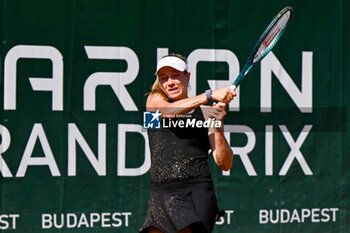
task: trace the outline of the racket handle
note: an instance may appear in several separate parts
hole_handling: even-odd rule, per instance
[[[235,90],[236,90],[237,86],[233,85],[232,86],[231,84],[230,89]],[[220,102],[218,103],[222,103],[224,102]]]
[[[232,90],[236,90],[237,87],[235,85],[231,85],[230,87]]]

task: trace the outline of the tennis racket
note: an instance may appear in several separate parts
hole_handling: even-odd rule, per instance
[[[231,89],[235,90],[237,87],[245,77],[249,71],[265,57],[272,49],[276,44],[279,39],[285,30],[286,27],[292,16],[293,11],[292,7],[287,6],[278,13],[277,15],[267,27],[257,43],[254,48],[240,73],[234,82],[230,87]]]

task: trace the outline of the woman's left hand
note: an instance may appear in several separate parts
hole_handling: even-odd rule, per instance
[[[209,117],[214,118],[217,120],[222,121],[223,121],[227,114],[226,108],[226,104],[221,102],[217,103],[214,102],[212,107],[211,108],[209,112]]]

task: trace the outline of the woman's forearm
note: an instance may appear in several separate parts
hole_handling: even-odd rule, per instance
[[[174,102],[168,102],[164,99],[159,99],[159,97],[154,96],[149,98],[147,105],[147,110],[150,111],[155,111],[159,110],[162,114],[162,118],[175,118],[176,116],[177,115],[186,114],[192,110],[208,102],[207,98],[205,93],[204,93],[197,96],[184,99],[178,100]]]
[[[232,165],[233,157],[233,153],[231,148],[228,144],[224,135],[224,132],[221,130],[214,132],[215,142],[215,150],[213,153],[214,159],[217,165],[223,170],[227,171],[231,169]]]

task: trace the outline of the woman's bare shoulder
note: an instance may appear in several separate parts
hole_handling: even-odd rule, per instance
[[[147,110],[152,110],[152,108],[162,107],[163,105],[167,103],[167,98],[163,95],[159,93],[151,93],[148,97],[146,102],[146,106]]]

